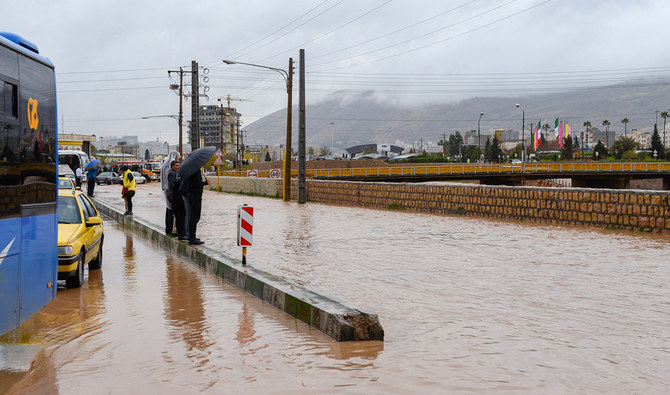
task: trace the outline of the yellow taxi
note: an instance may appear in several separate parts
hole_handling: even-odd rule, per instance
[[[104,236],[102,219],[98,211],[88,197],[79,190],[59,189],[58,204],[58,280],[65,280],[68,287],[82,287],[84,280],[84,266],[88,264],[89,270],[100,269],[102,265],[103,244]]]
[[[75,184],[73,180],[67,177],[59,177],[58,182],[58,189],[65,189],[74,190],[76,189]]]

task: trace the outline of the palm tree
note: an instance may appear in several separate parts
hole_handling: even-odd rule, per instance
[[[585,133],[588,139],[588,135],[589,129],[592,125],[590,121],[585,121],[583,124],[583,125],[586,129]],[[583,152],[584,145],[584,141],[582,141],[582,150]],[[582,140],[584,140],[583,138]]]
[[[629,119],[627,118],[625,118],[621,120],[621,124],[622,122],[624,125],[624,137],[626,136],[627,130],[627,123],[629,123]]]
[[[606,145],[609,149],[608,133],[608,129],[611,124],[609,120],[603,120],[601,125],[606,127]]]
[[[665,133],[666,123],[666,119],[670,116],[669,112],[670,110],[662,112],[661,113],[661,117],[662,117],[664,121],[663,136],[663,142],[664,148],[666,143],[665,139],[665,137],[666,131]]]

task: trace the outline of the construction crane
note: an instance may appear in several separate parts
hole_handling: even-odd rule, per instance
[[[239,98],[231,97],[231,95],[229,94],[224,97],[220,97],[216,100],[222,102],[223,100],[227,101],[227,106],[229,109],[231,105],[231,101],[250,102],[252,102],[252,100]]]

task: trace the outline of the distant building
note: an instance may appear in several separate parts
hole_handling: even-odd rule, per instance
[[[651,143],[653,132],[649,131],[643,131],[635,129],[627,133],[627,137],[631,138],[637,142],[640,148],[644,148],[643,149],[651,147]]]
[[[58,134],[58,150],[77,150],[85,152],[89,157],[91,154],[91,144],[96,141],[96,135],[72,134]]]
[[[241,114],[237,112],[235,108],[212,105],[204,105],[200,107],[200,132],[201,146],[214,146],[222,149],[223,153],[230,152],[235,153],[237,147],[239,134],[240,145],[244,144],[240,131],[240,120]]]

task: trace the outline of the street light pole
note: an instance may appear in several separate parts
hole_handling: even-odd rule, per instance
[[[480,127],[480,123],[481,119],[484,114],[485,113],[481,112],[478,121],[478,126],[477,130],[478,136],[478,149],[481,150],[481,144]]]
[[[520,107],[520,104],[516,104],[516,107],[521,109],[522,111],[522,163],[525,163],[526,152],[525,145],[525,113],[524,109]]]
[[[292,101],[293,69],[293,59],[289,58],[288,72],[282,69],[273,67],[249,63],[229,60],[223,60],[224,63],[230,65],[237,64],[268,69],[280,73],[285,80],[288,97],[287,112],[286,150],[284,161],[283,190],[283,201],[290,201],[291,160],[292,152],[291,144],[292,138]]]

